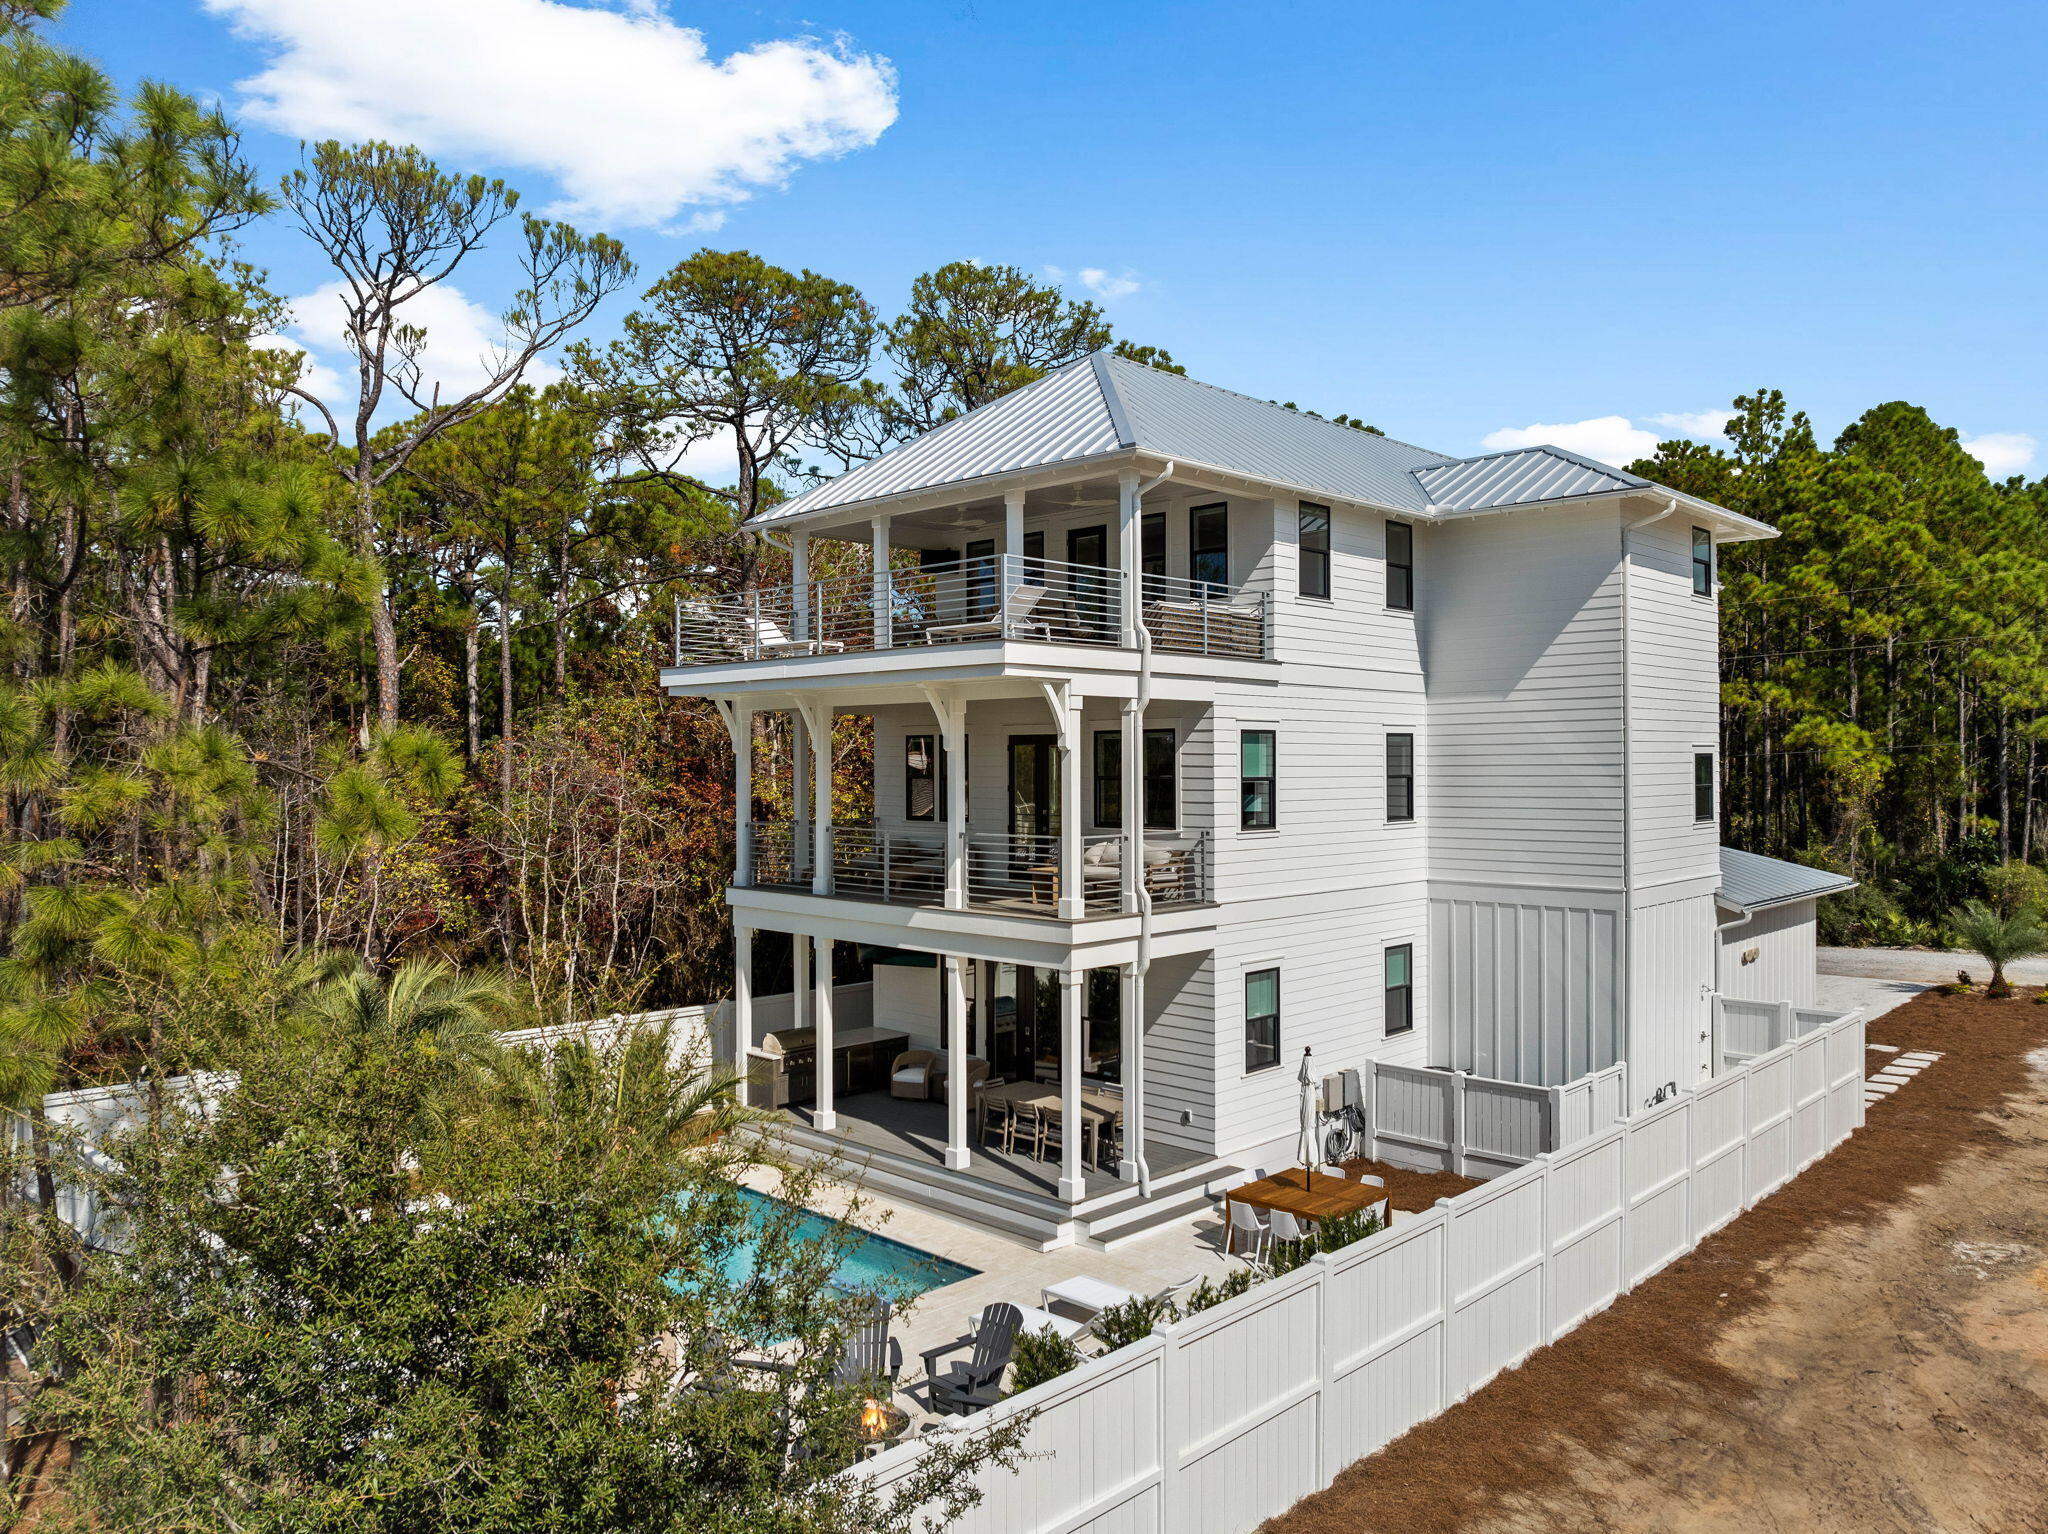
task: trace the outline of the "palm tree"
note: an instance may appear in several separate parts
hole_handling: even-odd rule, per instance
[[[1992,999],[2012,996],[2012,987],[2005,975],[2006,964],[2048,951],[2048,930],[2031,910],[2023,908],[2007,915],[1980,900],[1973,900],[1950,912],[1949,923],[1957,937],[1969,948],[1980,954],[1990,965],[1993,973],[1985,994]]]

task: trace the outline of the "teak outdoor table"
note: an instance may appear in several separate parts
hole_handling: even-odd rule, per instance
[[[1224,1194],[1227,1201],[1241,1202],[1319,1221],[1361,1212],[1387,1200],[1388,1189],[1316,1172],[1312,1190],[1305,1184],[1306,1172],[1297,1166],[1258,1181],[1234,1187]]]
[[[983,1089],[979,1092],[980,1114],[977,1131],[985,1124],[987,1107],[991,1102],[1002,1101],[1015,1105],[1030,1105],[1059,1118],[1064,1103],[1058,1083],[1015,1082]],[[1081,1094],[1082,1126],[1089,1164],[1096,1164],[1095,1146],[1101,1124],[1122,1121],[1123,1100],[1084,1088]]]

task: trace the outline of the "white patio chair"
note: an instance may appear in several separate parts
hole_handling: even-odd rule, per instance
[[[1313,1221],[1297,1221],[1296,1217],[1286,1211],[1274,1210],[1270,1216],[1270,1237],[1275,1242],[1298,1242],[1305,1239],[1313,1232]]]
[[[1025,583],[1014,588],[995,614],[981,619],[929,626],[924,632],[927,642],[982,637],[1013,637],[1028,631],[1035,631],[1039,637],[1050,637],[1050,627],[1042,620],[1034,620],[1030,615],[1047,594],[1047,587]]]
[[[846,649],[844,643],[836,640],[814,639],[792,640],[772,618],[758,617],[751,620],[754,633],[755,648],[764,656],[778,656],[809,654],[840,653]]]
[[[1239,1241],[1247,1242],[1253,1254],[1262,1254],[1269,1239],[1269,1227],[1256,1206],[1233,1201],[1230,1205],[1230,1222],[1226,1231],[1225,1255],[1237,1253]]]
[[[1341,1164],[1327,1163],[1318,1167],[1319,1174],[1335,1179],[1348,1181],[1357,1180],[1352,1173],[1348,1172]]]

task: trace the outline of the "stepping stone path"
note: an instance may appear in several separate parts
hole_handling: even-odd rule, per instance
[[[1925,1051],[1902,1051],[1894,1046],[1871,1044],[1868,1049],[1894,1057],[1865,1079],[1864,1099],[1867,1106],[1895,1092],[1922,1070],[1942,1057],[1941,1052]]]

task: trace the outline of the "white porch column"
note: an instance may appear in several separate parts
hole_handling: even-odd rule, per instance
[[[802,878],[808,861],[806,856],[809,838],[809,738],[801,708],[793,705],[788,711],[791,764],[791,807],[788,831],[791,863],[789,878],[794,881]]]
[[[1141,520],[1140,475],[1133,470],[1119,474],[1118,531],[1122,592],[1121,645],[1126,648],[1137,648],[1141,617],[1141,551],[1140,530]]]
[[[1144,1116],[1145,1108],[1143,1015],[1145,985],[1134,964],[1120,965],[1120,1048],[1124,1093],[1124,1123],[1123,1148],[1118,1175],[1124,1181],[1137,1181],[1144,1152]]]
[[[816,1084],[814,1101],[813,1126],[821,1130],[832,1130],[836,1125],[834,1094],[835,1089],[833,939],[821,936],[811,940],[815,945],[813,1022],[816,1032]]]
[[[871,523],[871,567],[873,615],[873,644],[876,651],[888,649],[891,643],[892,599],[889,521],[888,517],[875,517]]]
[[[812,817],[812,892],[829,895],[834,889],[832,853],[832,777],[833,761],[832,728],[833,710],[829,703],[822,701],[800,702],[805,732],[809,740],[812,769],[811,799]]]
[[[1123,910],[1133,912],[1140,910],[1144,887],[1143,745],[1143,716],[1137,699],[1124,700],[1121,721],[1122,872]]]
[[[1089,769],[1081,724],[1082,698],[1073,692],[1069,682],[1041,683],[1054,720],[1060,751],[1060,844],[1057,864],[1060,870],[1058,914],[1062,920],[1078,920],[1085,912],[1085,888],[1082,869],[1084,804],[1084,783]]]
[[[967,905],[967,815],[965,737],[966,704],[956,696],[931,686],[920,687],[934,713],[943,748],[946,828],[945,849],[946,884],[944,906],[956,910]]]
[[[735,856],[734,885],[744,887],[753,885],[755,868],[753,824],[753,773],[752,744],[754,709],[728,700],[718,700],[717,706],[728,733],[735,759],[735,783],[734,836]]]
[[[1083,1012],[1083,971],[1074,967],[1059,971],[1062,1166],[1058,1195],[1066,1202],[1077,1202],[1085,1196],[1085,1173],[1082,1159],[1081,1082],[1085,1054]]]
[[[794,532],[791,536],[792,568],[791,573],[794,633],[792,637],[800,640],[812,637],[811,618],[810,561],[810,534],[806,532]]]
[[[748,1051],[754,1043],[753,1027],[752,984],[753,929],[735,921],[733,928],[734,958],[732,993],[732,1028],[731,1057],[726,1066],[736,1072],[746,1070],[749,1064]]]
[[[1025,495],[1022,491],[1007,492],[1004,498],[1005,511],[1003,553],[1021,558],[1023,554]]]
[[[792,977],[791,1028],[811,1026],[809,1014],[811,997],[811,942],[803,934],[791,934]]]
[[[957,955],[942,955],[947,1063],[947,1143],[944,1155],[944,1166],[958,1171],[966,1168],[970,1162],[966,1062],[968,1054],[966,994],[961,960]]]

